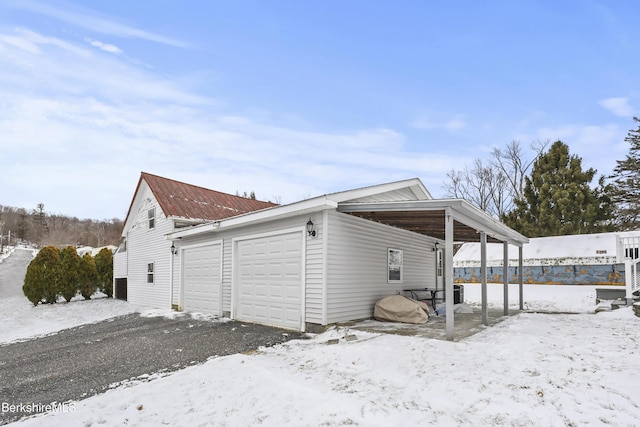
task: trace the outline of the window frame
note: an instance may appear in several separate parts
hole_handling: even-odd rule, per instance
[[[153,208],[148,209],[147,214],[148,212],[148,228],[150,229],[154,229],[156,225],[156,211],[155,207],[151,207]]]
[[[403,250],[395,248],[387,248],[387,283],[403,283]]]
[[[155,282],[155,263],[153,262],[149,262],[151,263],[147,263],[147,284],[154,284]]]

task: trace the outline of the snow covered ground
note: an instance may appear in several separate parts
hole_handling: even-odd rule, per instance
[[[216,358],[172,374],[133,379],[101,395],[59,406],[57,411],[18,422],[21,426],[158,425],[187,426],[209,425],[216,426],[320,426],[358,425],[373,426],[421,425],[535,426],[637,425],[640,418],[640,400],[637,387],[640,382],[640,319],[627,308],[595,314],[595,290],[590,287],[525,286],[525,299],[529,308],[548,311],[577,312],[581,314],[518,314],[463,341],[452,342],[416,337],[368,333],[351,330],[359,339],[353,341],[339,340],[338,345],[327,345],[329,338],[343,338],[345,330],[334,329],[308,340],[295,341],[251,353]],[[11,341],[134,311],[128,304],[110,298],[33,308],[27,300],[0,301],[0,342]],[[501,285],[489,285],[490,305],[501,306],[502,289]],[[479,302],[479,285],[466,285],[465,293],[466,302]],[[512,289],[510,298],[517,305],[517,293]]]

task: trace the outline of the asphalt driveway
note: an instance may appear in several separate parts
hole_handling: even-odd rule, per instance
[[[233,321],[227,322],[196,320],[187,314],[171,320],[161,317],[140,317],[137,313],[64,330],[56,334],[19,343],[0,345],[0,424],[5,424],[32,413],[15,410],[30,404],[32,409],[55,402],[61,403],[70,400],[80,400],[105,391],[112,384],[147,374],[172,371],[203,362],[212,357],[245,352],[299,338],[303,338],[305,334],[259,325]]]

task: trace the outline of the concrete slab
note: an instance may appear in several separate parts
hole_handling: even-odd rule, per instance
[[[408,336],[419,336],[429,338],[446,340],[445,321],[445,316],[430,316],[429,320],[423,324],[412,324],[389,322],[383,322],[373,319],[339,324],[339,326],[344,326],[348,327],[353,331],[360,330],[370,332],[394,334]],[[488,328],[482,324],[482,314],[480,308],[473,307],[473,313],[456,313],[454,323],[454,341],[459,341],[473,335]],[[509,316],[503,316],[503,309],[488,309],[488,319],[489,327],[498,323],[506,319],[510,316],[521,312],[518,310],[509,310]]]

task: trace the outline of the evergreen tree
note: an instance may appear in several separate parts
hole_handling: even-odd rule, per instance
[[[80,258],[76,250],[73,246],[68,246],[60,251],[60,259],[61,263],[60,274],[58,284],[58,293],[67,301],[69,301],[78,294],[78,286],[80,263]]]
[[[23,211],[19,213],[19,221],[17,225],[17,236],[21,241],[25,241],[27,237],[27,235],[29,231],[29,226],[27,218],[27,213]]]
[[[32,216],[35,228],[35,235],[34,239],[37,243],[41,243],[43,239],[49,232],[47,221],[47,215],[43,203],[39,203],[36,207],[32,212]]]
[[[639,228],[640,224],[640,119],[634,116],[633,120],[638,124],[638,129],[629,131],[625,141],[630,144],[629,153],[624,160],[617,161],[617,165],[614,169],[612,176],[613,182],[612,201],[614,205],[614,211],[615,221],[619,230],[634,230]]]
[[[113,253],[107,248],[102,248],[95,257],[95,261],[98,277],[98,286],[100,291],[104,293],[109,297],[113,297]]]
[[[602,187],[603,180],[600,181],[601,188],[591,189],[590,184],[596,173],[595,169],[582,170],[581,158],[570,155],[568,146],[560,141],[556,141],[547,152],[541,155],[535,162],[530,176],[526,177],[523,197],[517,200],[515,209],[504,216],[503,221],[512,228],[529,237],[538,237],[611,231],[612,227],[610,219],[611,213],[606,188]]]
[[[98,275],[94,258],[92,257],[90,253],[85,253],[80,260],[79,281],[79,290],[81,294],[85,299],[89,299],[98,289]]]
[[[60,252],[57,247],[47,246],[39,251],[35,258],[32,260],[27,269],[23,286],[23,291],[25,295],[35,306],[41,302],[50,303],[56,303],[58,295],[57,287],[60,271]]]

